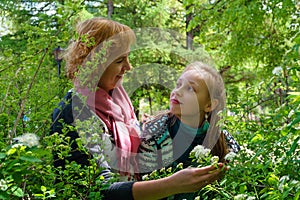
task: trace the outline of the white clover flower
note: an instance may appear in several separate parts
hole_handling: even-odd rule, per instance
[[[8,188],[6,181],[3,179],[1,179],[0,182],[0,188],[2,191],[6,191]]]
[[[13,144],[11,148],[19,149],[20,148],[25,146],[22,144],[14,144],[14,146]]]
[[[248,196],[246,200],[255,200],[256,198],[252,196]]]
[[[183,169],[183,163],[178,163],[176,167],[179,169]]]
[[[155,178],[157,174],[157,170],[155,170],[151,172],[150,175],[152,178],[154,176]]]
[[[160,173],[161,173],[165,172],[165,167],[164,167],[160,169]]]
[[[225,159],[226,160],[232,162],[230,161],[234,161],[233,160],[236,155],[236,153],[232,152],[228,152],[230,153],[226,154]]]
[[[0,187],[6,184],[6,181],[3,179],[1,179],[0,182]]]
[[[172,172],[172,167],[169,167],[166,171],[170,173]]]
[[[247,196],[246,194],[239,194],[235,196],[234,195],[234,200],[245,200]]]
[[[255,154],[255,152],[247,148],[245,150],[246,154],[251,155],[249,156],[254,156]]]
[[[196,145],[198,146],[195,146],[193,150],[192,149],[191,153],[194,153],[196,159],[199,160],[200,160],[208,156],[209,155],[211,150],[206,148],[205,147],[201,145]]]
[[[142,176],[142,180],[149,180],[149,178],[147,174]]]
[[[283,192],[285,187],[287,187],[287,183],[290,179],[289,176],[285,175],[286,176],[282,176],[279,180],[278,190],[281,192]]]
[[[284,187],[283,189],[284,184],[280,183],[278,186],[278,189],[282,194],[283,192]]]
[[[282,69],[282,67],[281,66],[277,66],[279,67],[275,67],[272,71],[272,74],[277,75],[279,75],[281,73]]]
[[[264,158],[261,154],[260,156],[257,157],[258,160],[262,162]],[[274,164],[274,160],[272,160],[273,162]]]
[[[289,176],[287,175],[283,176],[282,176],[279,181],[280,182],[285,182],[290,180]]]
[[[40,145],[39,144],[39,138],[36,134],[30,133],[25,133],[24,135],[14,138],[16,141],[31,148],[31,147],[36,146]]]
[[[217,164],[219,160],[219,157],[217,156],[213,156],[211,159],[211,164]]]
[[[202,152],[204,148],[202,145],[198,145],[196,146],[195,146],[191,152],[192,153],[196,154],[195,155],[196,158],[198,154],[198,152]]]
[[[211,150],[206,148],[205,148],[203,152],[204,156],[206,157],[210,154]]]

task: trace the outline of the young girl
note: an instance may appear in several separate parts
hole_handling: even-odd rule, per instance
[[[224,163],[224,157],[230,150],[236,152],[239,150],[239,146],[229,134],[224,130],[220,130],[218,123],[220,118],[218,113],[224,109],[225,105],[225,91],[222,79],[218,72],[213,68],[201,62],[196,62],[187,66],[178,80],[175,89],[171,92],[170,101],[170,111],[164,113],[157,116],[144,124],[143,131],[143,139],[139,148],[139,165],[141,174],[149,173],[153,170],[171,166],[173,167],[182,162],[184,168],[192,165],[192,162],[188,155],[196,145],[202,145],[211,150],[212,155],[218,156],[220,161]],[[177,195],[174,199],[194,199],[193,194]]]

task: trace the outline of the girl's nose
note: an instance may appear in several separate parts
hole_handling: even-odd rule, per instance
[[[177,88],[175,88],[172,93],[174,94],[172,95],[181,96],[182,96],[181,87]]]

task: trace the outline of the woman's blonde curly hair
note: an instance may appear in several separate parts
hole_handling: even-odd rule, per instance
[[[71,79],[71,80],[75,79],[76,74],[79,70],[79,68],[84,62],[87,58],[90,53],[97,47],[103,43],[103,42],[108,40],[115,35],[119,34],[124,32],[122,41],[126,41],[127,44],[118,44],[121,45],[129,45],[135,42],[135,35],[133,31],[130,27],[109,19],[99,17],[95,17],[84,21],[80,23],[76,26],[76,30],[78,35],[78,39],[70,44],[64,56],[64,58],[66,61],[67,77]]]

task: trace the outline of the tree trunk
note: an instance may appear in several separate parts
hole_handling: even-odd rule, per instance
[[[111,18],[113,13],[114,6],[113,5],[113,0],[108,0],[107,6],[108,12],[108,18]]]
[[[188,50],[192,50],[193,48],[193,30],[188,31],[186,33],[186,45]],[[187,30],[190,22],[193,18],[193,14],[191,13],[190,13],[186,15],[186,30]],[[189,10],[190,7],[194,5],[188,5],[186,8],[186,10]]]

